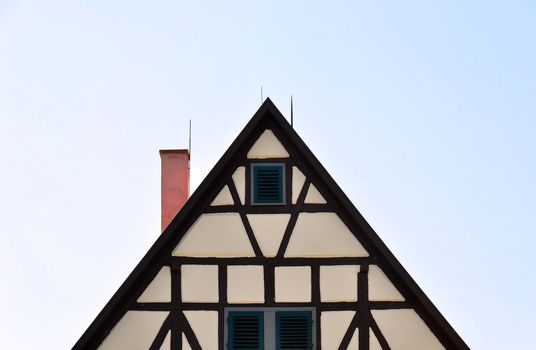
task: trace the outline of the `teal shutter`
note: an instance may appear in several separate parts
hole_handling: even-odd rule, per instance
[[[253,184],[252,188],[253,192],[253,204],[284,204],[284,166],[278,164],[272,165],[254,164],[252,168],[252,178]]]
[[[312,316],[310,311],[282,311],[280,312],[276,312],[276,342],[277,350],[312,350]]]
[[[264,323],[263,312],[228,312],[228,349],[231,350],[237,349],[238,350],[264,350]]]

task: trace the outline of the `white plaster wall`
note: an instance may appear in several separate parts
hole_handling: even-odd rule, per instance
[[[368,276],[369,286],[369,300],[374,301],[404,301],[404,298],[390,280],[380,268],[376,265],[370,265],[369,270]]]
[[[298,167],[294,166],[292,168],[292,203],[296,205],[297,199],[301,191],[306,178],[305,178],[304,174],[300,171]]]
[[[289,154],[271,130],[266,129],[260,136],[248,152],[247,157],[251,159],[256,158],[256,159],[271,158],[288,158]]]
[[[355,311],[330,311],[321,313],[321,346],[322,350],[338,350],[341,342],[355,314]]]
[[[137,302],[171,302],[171,275],[169,266],[165,266],[161,268],[161,269],[149,285],[138,299]]]
[[[181,265],[181,294],[183,302],[219,302],[218,283],[218,265]]]
[[[338,265],[334,266],[320,266],[320,289],[321,301],[326,302],[342,302],[357,301],[358,296],[357,283],[357,275],[359,271],[359,265]]]
[[[380,344],[372,330],[372,329],[369,328],[369,350],[383,350]],[[350,350],[358,350],[359,348],[359,330],[356,328],[351,339],[347,349]]]
[[[233,181],[239,196],[242,205],[246,204],[245,203],[245,167],[243,166],[239,166],[235,171],[232,176]]]
[[[128,311],[114,327],[110,333],[98,348],[98,350],[116,350],[120,349],[139,350],[146,350],[150,347],[162,325],[169,313],[167,312],[145,311]]]
[[[349,350],[358,350],[359,346],[359,330],[356,328],[354,332],[347,348]]]
[[[369,350],[383,350],[376,336],[371,328],[369,328]]]
[[[214,199],[211,204],[211,206],[232,205],[234,204],[234,202],[228,186],[226,184]]]
[[[327,203],[325,199],[320,193],[316,187],[312,184],[311,184],[308,190],[304,203],[309,204],[325,204]]]
[[[227,297],[229,303],[240,303],[244,304],[253,303],[264,303],[264,270],[263,266],[245,265],[246,266],[239,265],[241,266],[228,266],[227,273],[228,282],[227,284],[228,292]]]
[[[290,218],[290,214],[248,214],[247,217],[259,245],[264,256],[268,257],[272,257],[276,256]]]
[[[171,331],[168,331],[168,332],[160,348],[160,350],[171,350]]]
[[[182,350],[192,350],[190,345],[184,333],[182,335]]]
[[[202,214],[188,231],[174,250],[172,256],[216,257],[232,257],[255,256],[240,217],[238,213],[216,213],[214,214]]]
[[[358,240],[337,215],[336,213],[300,213],[297,220],[296,225],[291,236],[285,255],[285,257],[351,257],[368,256],[367,252]]]
[[[183,311],[196,336],[203,350],[218,350],[218,311]]]
[[[396,310],[371,310],[372,314],[387,342],[392,350],[443,350],[445,349],[424,322],[413,309],[398,309]]]
[[[311,302],[311,268],[308,266],[293,266],[291,267],[275,267],[275,298],[276,302]]]

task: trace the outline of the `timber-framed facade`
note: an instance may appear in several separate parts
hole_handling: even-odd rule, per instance
[[[468,349],[468,347],[430,301],[334,181],[271,101],[267,99],[164,232],[75,345],[73,349],[111,349],[222,350],[231,348],[228,314],[240,310],[262,316],[266,310],[306,311],[311,313],[310,348],[318,350],[354,349],[365,350],[405,350]],[[261,164],[278,164],[284,168],[282,181],[269,183],[282,186],[284,202],[271,205],[253,203],[254,178],[251,167]],[[277,341],[267,343],[263,337],[271,337],[261,331],[254,349],[280,350],[280,328],[277,324]]]

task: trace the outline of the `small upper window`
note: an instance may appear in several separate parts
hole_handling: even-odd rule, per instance
[[[251,169],[251,203],[254,205],[272,205],[285,204],[285,169],[284,164],[262,163],[257,164],[252,164]]]

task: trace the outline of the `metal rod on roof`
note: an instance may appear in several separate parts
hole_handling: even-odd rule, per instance
[[[291,103],[290,109],[291,107],[291,125],[293,128],[293,97],[291,93],[291,101],[290,105]]]
[[[261,106],[262,104],[264,99],[263,98],[263,88],[261,84],[260,88],[261,94]]]
[[[192,123],[190,118],[189,120],[189,135],[188,152],[191,157],[191,137]]]

